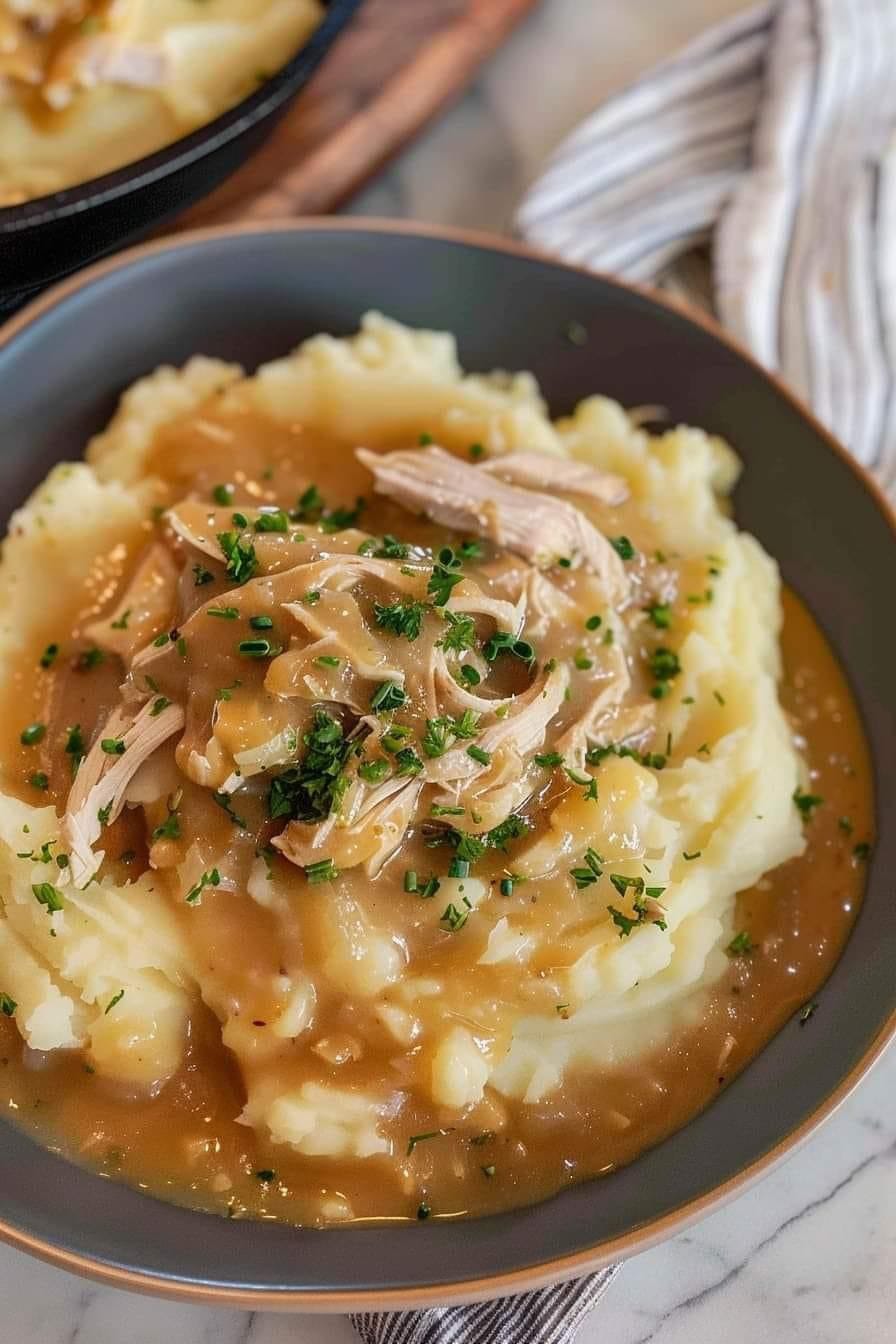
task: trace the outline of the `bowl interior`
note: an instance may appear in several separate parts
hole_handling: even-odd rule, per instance
[[[651,403],[730,439],[747,466],[736,499],[739,523],[759,537],[816,615],[847,669],[863,714],[875,761],[879,837],[863,912],[809,1027],[790,1023],[708,1110],[632,1166],[527,1210],[455,1224],[319,1232],[221,1220],[165,1205],[67,1164],[9,1126],[0,1126],[0,1207],[7,1226],[66,1255],[164,1282],[162,1287],[230,1287],[248,1302],[257,1293],[302,1294],[301,1305],[368,1305],[383,1291],[434,1298],[448,1284],[473,1294],[489,1280],[596,1249],[594,1264],[663,1233],[754,1164],[761,1163],[840,1089],[892,1021],[896,1002],[896,910],[888,876],[896,864],[891,784],[896,756],[896,653],[891,588],[896,542],[890,521],[850,464],[787,396],[747,359],[687,316],[608,280],[495,246],[344,221],[269,231],[195,235],[112,264],[23,322],[0,352],[4,437],[0,461],[0,495],[7,515],[55,461],[78,454],[87,436],[103,425],[123,387],[161,362],[177,363],[199,351],[256,366],[316,332],[349,333],[367,308],[378,307],[406,323],[455,331],[462,362],[468,370],[533,369],[555,415],[597,390],[630,405]],[[573,346],[565,335],[572,321],[584,326],[588,342]]]

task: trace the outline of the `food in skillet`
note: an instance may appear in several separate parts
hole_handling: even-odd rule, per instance
[[[210,121],[243,98],[290,59],[318,24],[323,13],[319,0],[0,0],[0,208],[57,191],[113,170],[153,152]]]
[[[862,733],[843,678],[810,615],[785,594],[772,560],[728,516],[737,461],[727,445],[695,428],[654,433],[600,396],[551,422],[530,375],[463,376],[449,335],[411,331],[373,314],[352,340],[320,336],[254,375],[204,357],[139,381],[80,464],[59,466],[13,519],[2,562],[0,874],[0,993],[4,1089],[13,1115],[69,1155],[169,1198],[229,1213],[307,1222],[450,1215],[521,1204],[629,1160],[703,1106],[790,1015],[811,1012],[815,991],[840,950],[859,900],[870,839],[870,782]]]

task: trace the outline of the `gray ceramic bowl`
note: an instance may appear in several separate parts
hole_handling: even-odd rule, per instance
[[[705,1113],[626,1169],[525,1210],[462,1223],[318,1231],[224,1220],[167,1205],[72,1166],[0,1123],[0,1237],[64,1266],[125,1286],[251,1307],[336,1310],[419,1305],[489,1296],[584,1272],[671,1235],[768,1170],[836,1108],[896,1033],[896,905],[892,893],[896,838],[892,785],[896,751],[896,654],[892,594],[896,547],[893,518],[869,481],[791,397],[715,330],[613,281],[550,262],[507,243],[345,220],[199,234],[136,250],[81,274],[22,312],[0,336],[0,396],[4,429],[0,460],[0,496],[6,515],[57,459],[73,454],[108,417],[122,388],[162,361],[180,362],[197,350],[255,366],[320,330],[350,333],[366,308],[379,307],[405,322],[456,331],[465,367],[534,369],[556,414],[597,389],[631,404],[657,403],[730,439],[747,464],[737,499],[738,518],[779,559],[786,579],[813,608],[849,673],[875,754],[879,839],[864,907],[842,959],[822,992],[822,1008],[810,1032],[790,1023]],[[588,343],[571,345],[565,334],[572,321],[584,326]]]

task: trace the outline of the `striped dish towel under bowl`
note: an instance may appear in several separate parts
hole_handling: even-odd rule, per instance
[[[566,260],[639,282],[657,282],[693,301],[712,304],[719,319],[769,368],[779,372],[891,493],[896,492],[896,79],[896,0],[771,0],[724,22],[594,112],[558,149],[520,208],[518,226],[524,237]],[[615,1274],[612,1268],[570,1283],[476,1306],[353,1316],[352,1323],[367,1344],[568,1344]],[[694,254],[711,243],[711,272]]]

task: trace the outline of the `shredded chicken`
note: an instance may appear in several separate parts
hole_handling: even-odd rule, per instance
[[[543,569],[562,559],[585,565],[601,578],[608,600],[615,605],[622,603],[629,587],[622,563],[614,548],[581,511],[567,501],[504,483],[435,446],[380,455],[360,448],[355,455],[373,473],[375,490],[392,498],[406,508],[462,532],[474,533],[521,555]]]
[[[102,83],[112,83],[138,88],[158,87],[164,83],[168,70],[168,62],[163,49],[145,44],[125,43],[107,34],[100,33],[78,37],[63,46],[49,66],[43,81],[42,96],[55,111],[62,110],[71,103],[78,90],[92,88]]]
[[[85,887],[101,865],[104,855],[92,849],[102,834],[103,827],[115,821],[124,806],[128,785],[139,768],[159,746],[184,726],[184,713],[181,707],[171,704],[154,714],[154,703],[148,703],[135,717],[120,709],[114,711],[81,764],[68,799],[61,829],[70,851],[70,863],[74,884],[79,887]],[[120,741],[125,749],[118,755],[103,750],[103,742]]]
[[[629,493],[627,482],[622,477],[602,471],[586,463],[538,452],[520,452],[491,458],[477,468],[509,483],[529,488],[582,495],[609,506],[616,506],[625,501]]]

